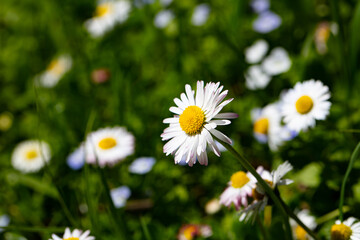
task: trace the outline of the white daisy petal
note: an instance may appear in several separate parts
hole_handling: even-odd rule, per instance
[[[61,238],[54,234],[52,234],[52,238],[48,240],[56,240],[69,239],[76,238],[80,240],[93,240],[96,238],[92,236],[89,236],[90,232],[89,230],[88,230],[83,233],[82,232],[81,230],[75,229],[74,229],[72,233],[69,228],[66,228],[64,234],[62,238]]]

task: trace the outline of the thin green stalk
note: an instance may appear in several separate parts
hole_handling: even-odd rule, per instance
[[[45,170],[49,175],[53,184],[54,184],[57,194],[57,198],[63,210],[65,215],[70,223],[76,228],[79,224],[76,222],[68,208],[62,196],[63,196],[61,189],[55,184],[54,177],[52,174],[47,162],[44,160],[44,168]],[[40,134],[40,107],[38,99],[38,94],[37,89],[35,84],[34,83],[34,88],[35,98],[36,108],[38,116],[37,129],[37,136],[39,140],[41,139]],[[44,156],[43,152],[41,150],[40,153],[43,160]]]
[[[315,239],[318,240],[320,239],[306,226],[301,221],[289,208],[281,199],[281,198],[276,195],[272,189],[262,178],[256,171],[246,158],[239,153],[230,145],[225,143],[219,139],[217,137],[213,136],[218,142],[222,143],[222,145],[238,159],[243,167],[249,171],[257,180],[258,182],[265,191],[273,201],[280,210],[283,216],[289,216],[295,220],[301,227],[303,227],[306,232]],[[291,229],[289,223],[289,221],[286,221],[285,223],[284,221],[285,229],[288,236],[290,233],[290,239],[292,239],[292,234]]]
[[[140,217],[140,220],[142,228],[143,229],[146,240],[152,240],[151,235],[149,233],[146,222],[145,223],[144,217]]]
[[[258,225],[262,234],[263,240],[267,240],[271,239],[269,237],[269,235],[264,226],[262,222],[259,217],[259,215],[257,215],[256,218],[257,225]]]
[[[343,180],[341,190],[340,196],[339,211],[339,216],[341,223],[343,220],[343,207],[345,191],[345,188],[347,180],[353,167],[353,165],[356,159],[358,159],[360,152],[360,142],[359,142],[356,147],[351,156],[349,164]]]

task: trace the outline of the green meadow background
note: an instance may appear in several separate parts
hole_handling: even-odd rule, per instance
[[[175,15],[174,22],[166,29],[157,29],[153,23],[155,15],[165,8],[158,2],[133,8],[127,21],[98,39],[92,39],[82,24],[94,14],[97,2],[89,0],[21,0],[3,0],[0,4],[0,114],[11,119],[11,127],[0,128],[0,215],[7,214],[11,220],[9,228],[0,234],[0,239],[49,239],[52,233],[62,234],[65,227],[89,229],[97,239],[120,239],[117,231],[123,227],[127,232],[123,239],[176,239],[177,232],[183,224],[194,223],[210,225],[213,231],[212,239],[262,239],[258,226],[239,222],[235,209],[222,207],[220,211],[212,215],[205,213],[205,204],[213,198],[218,198],[227,185],[231,174],[242,169],[236,159],[226,151],[219,158],[209,152],[209,166],[196,165],[192,167],[175,165],[172,157],[163,154],[160,135],[166,126],[161,120],[172,115],[168,109],[174,105],[173,99],[184,92],[185,83],[195,87],[197,80],[220,82],[234,100],[223,110],[239,113],[239,118],[232,121],[232,125],[218,128],[233,140],[235,148],[244,154],[254,166],[262,165],[269,169],[288,159],[295,169],[287,176],[295,181],[292,185],[280,188],[282,196],[292,209],[309,208],[320,224],[316,230],[322,239],[329,239],[329,231],[337,216],[341,184],[352,152],[360,138],[360,64],[359,57],[360,35],[360,2],[353,0],[333,0],[271,1],[271,10],[281,16],[283,22],[279,28],[267,34],[256,33],[252,28],[252,23],[257,16],[252,10],[248,1],[231,0],[225,1],[215,0],[207,1],[175,0],[165,9],[171,9]],[[266,144],[259,144],[253,136],[250,110],[277,101],[282,90],[293,87],[295,83],[313,78],[320,80],[330,88],[332,107],[326,121],[318,121],[316,127],[287,142],[276,152],[271,152]],[[66,165],[66,157],[84,140],[86,132],[108,126],[124,126],[136,137],[135,153],[113,168],[107,167],[101,170],[91,165],[75,172]],[[244,74],[249,65],[245,62],[244,49],[261,37],[270,43],[270,49],[280,46],[287,50],[292,60],[292,67],[288,72],[274,77],[265,90],[251,91],[245,87]],[[22,174],[11,166],[11,152],[20,141],[35,138],[43,139],[51,145],[52,157],[48,167],[36,173]],[[54,88],[47,89],[34,86],[34,76],[43,71],[54,57],[67,52],[73,59],[73,67]],[[360,160],[355,163],[345,190],[346,216],[360,217]],[[317,54],[313,37],[317,26],[321,21],[337,22],[339,29],[338,35],[331,35],[327,43],[328,51],[325,55]],[[111,189],[126,184],[133,192],[125,207],[111,213],[102,175]],[[146,175],[129,174],[128,167],[134,159],[142,156],[152,156],[158,159],[153,169]],[[197,27],[191,24],[191,16],[196,5],[207,2],[212,10],[205,25]],[[270,239],[282,240],[284,236],[278,211],[274,206],[272,223],[268,230]],[[91,79],[91,72],[98,68],[107,68],[112,75],[104,84],[96,84]],[[68,207],[76,225],[70,222],[61,207],[58,190]],[[88,212],[79,211],[79,205],[88,205]]]

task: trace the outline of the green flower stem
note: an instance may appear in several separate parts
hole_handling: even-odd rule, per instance
[[[256,222],[259,227],[262,234],[263,240],[267,240],[271,239],[269,237],[268,230],[267,232],[262,222],[259,217],[259,215],[257,215],[256,218]]]
[[[345,189],[346,183],[354,164],[355,160],[359,158],[360,150],[360,142],[359,142],[356,147],[351,156],[349,164],[343,180],[341,190],[340,196],[339,211],[339,217],[341,222],[343,222],[343,207],[344,201]]]
[[[219,142],[240,161],[241,165],[246,169],[256,178],[258,182],[261,186],[266,192],[280,210],[285,219],[283,220],[287,219],[284,223],[287,235],[290,235],[290,239],[292,239],[292,233],[287,216],[289,216],[295,220],[306,232],[314,238],[314,239],[319,240],[319,239],[309,228],[305,226],[302,222],[289,208],[281,199],[281,198],[276,195],[273,190],[262,178],[256,171],[246,158],[239,153],[230,145],[225,143],[219,139],[214,136],[213,137]]]

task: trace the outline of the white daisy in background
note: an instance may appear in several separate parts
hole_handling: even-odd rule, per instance
[[[211,200],[206,203],[205,208],[205,212],[210,215],[217,213],[221,208],[221,205],[219,199],[215,198]]]
[[[163,122],[170,125],[161,135],[163,141],[171,140],[165,144],[163,149],[166,155],[175,154],[175,163],[179,163],[185,155],[186,161],[191,167],[198,160],[201,165],[208,165],[208,159],[206,149],[208,143],[212,150],[218,157],[221,154],[214,141],[212,135],[229,144],[233,141],[215,128],[222,125],[227,125],[232,122],[226,119],[238,118],[238,115],[234,113],[220,113],[223,107],[232,101],[233,99],[224,100],[228,93],[228,90],[222,91],[224,86],[220,86],[220,83],[207,83],[204,88],[204,81],[198,81],[196,95],[188,83],[185,87],[186,93],[181,94],[181,100],[175,97],[174,101],[177,106],[170,108],[170,111],[176,114],[173,118],[166,118]]]
[[[49,161],[51,157],[51,151],[49,146],[46,142],[35,140],[29,140],[20,143],[16,146],[13,152],[12,157],[12,164],[14,168],[22,172],[27,173],[32,172],[36,172],[42,168],[45,164],[45,163]]]
[[[160,0],[160,4],[164,7],[166,7],[172,3],[174,1],[172,0]]]
[[[72,60],[70,56],[65,54],[63,54],[58,57],[54,59],[53,59],[44,72],[40,73],[39,75],[35,77],[35,82],[41,86],[47,88],[51,88],[55,86],[63,76],[66,73],[71,69],[72,65]]]
[[[284,141],[290,140],[293,136],[289,129],[281,125],[281,111],[280,113],[281,108],[279,103],[274,103],[266,106],[262,109],[256,108],[251,111],[251,118],[254,124],[253,129],[254,135],[257,140],[261,143],[267,143],[272,151],[277,151],[278,147],[282,145]]]
[[[123,127],[106,127],[108,128],[103,128],[89,134],[86,140],[85,145],[86,161],[91,164],[96,164],[98,159],[99,166],[103,167],[106,165],[112,166],[118,162],[124,159],[129,155],[133,154],[134,150],[135,140],[134,136],[130,133]]]
[[[96,238],[92,236],[89,236],[90,232],[89,230],[88,230],[83,233],[81,230],[75,229],[74,229],[72,233],[69,228],[66,228],[63,237],[58,237],[57,235],[53,234],[52,233],[52,238],[48,240],[93,240]]]
[[[212,231],[211,227],[207,225],[191,224],[185,224],[187,225],[183,225],[179,230],[177,237],[178,240],[193,240],[199,238],[197,237],[206,238],[212,236]]]
[[[155,158],[151,157],[141,157],[136,159],[135,159],[129,167],[129,172],[136,174],[145,174],[149,172],[152,168],[156,161]]]
[[[197,6],[196,6],[193,13],[191,20],[192,24],[195,26],[201,26],[205,24],[209,16],[210,12],[210,8],[208,4],[201,4]]]
[[[252,191],[252,196],[254,199],[254,201],[244,209],[240,211],[240,216],[239,221],[247,221],[251,219],[255,219],[256,215],[260,212],[263,211],[268,202],[269,199],[264,189],[258,184],[255,189],[254,187]],[[290,185],[293,181],[289,179],[282,179],[287,173],[293,169],[292,165],[287,161],[282,164],[278,166],[278,168],[270,173],[266,169],[259,173],[262,178],[267,182],[269,186],[273,189],[280,185]]]
[[[263,89],[268,85],[271,79],[271,76],[267,75],[259,65],[252,65],[254,66],[250,66],[245,74],[246,86],[249,90]]]
[[[99,37],[103,35],[110,30],[117,24],[125,22],[128,18],[129,14],[131,10],[131,3],[126,0],[100,0],[96,8],[94,17],[86,21],[84,24],[89,33],[94,37]]]
[[[10,217],[7,215],[5,214],[0,216],[0,234],[3,230],[1,227],[7,227],[9,225],[10,221]]]
[[[269,48],[269,46],[267,42],[265,40],[261,39],[259,40],[258,40],[251,46],[245,49],[245,56],[246,62],[250,64],[254,64],[260,62],[266,54]]]
[[[174,18],[175,17],[173,12],[170,10],[163,10],[156,14],[154,21],[154,25],[158,28],[162,29],[167,27]]]
[[[83,144],[79,147],[67,157],[67,164],[70,168],[74,170],[78,170],[82,168],[84,166],[85,160],[85,152]]]
[[[250,4],[254,12],[258,13],[259,14],[268,10],[269,10],[270,5],[269,0],[251,0]]]
[[[317,226],[316,219],[311,215],[310,214],[308,209],[303,209],[305,210],[302,210],[296,214],[299,219],[311,230],[313,231]],[[294,239],[301,240],[308,240],[313,238],[307,234],[307,232],[292,219],[290,219],[290,223],[293,233],[293,235]]]
[[[343,222],[339,220],[336,221],[334,225],[332,225],[331,230],[331,240],[360,240],[360,222],[356,219],[352,217],[349,218]]]
[[[282,114],[284,118],[284,121],[287,125],[289,129],[299,132],[302,130],[306,130],[310,127],[314,127],[317,120],[325,120],[327,115],[328,115],[331,104],[328,100],[330,96],[329,88],[320,81],[312,79],[301,83],[297,83],[294,88],[287,91],[282,97]]]
[[[246,173],[242,171],[238,171],[232,175],[229,182],[227,187],[220,197],[220,203],[228,207],[229,207],[233,204],[238,211],[241,206],[248,206],[248,196],[252,196],[252,189],[255,188],[257,180],[250,172]],[[262,172],[262,167],[257,169],[258,172]]]
[[[254,31],[258,32],[263,34],[268,33],[276,29],[281,26],[282,21],[281,17],[277,14],[269,10],[265,10],[267,11],[262,11],[257,18],[253,23],[253,27]]]
[[[287,52],[284,48],[279,47],[275,47],[270,53],[263,61],[262,63],[262,67],[265,72],[266,73],[271,76],[277,75],[286,72],[290,69],[291,65],[291,61]]]
[[[131,196],[131,190],[126,186],[122,186],[114,189],[111,189],[110,194],[115,207],[118,208],[124,207],[128,198]]]

